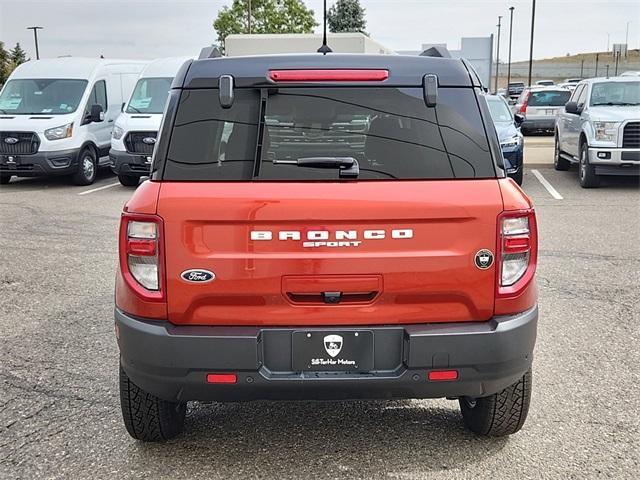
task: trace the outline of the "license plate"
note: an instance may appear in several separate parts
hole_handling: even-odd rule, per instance
[[[323,331],[314,330],[310,331],[294,331],[292,335],[292,364],[294,371],[353,371],[364,372],[372,370],[374,357],[373,352],[373,332],[369,330],[357,330]]]
[[[557,110],[555,109],[546,109],[545,112],[546,115],[555,115]]]
[[[10,155],[4,155],[0,157],[0,159],[1,163],[11,168],[16,166],[20,163],[19,158],[18,156]]]

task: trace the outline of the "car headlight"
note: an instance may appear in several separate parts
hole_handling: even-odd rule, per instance
[[[51,141],[61,139],[68,138],[72,136],[73,128],[73,122],[68,124],[57,127],[52,128],[45,130],[44,134],[47,139]]]
[[[594,122],[595,138],[598,141],[611,142],[615,143],[617,139],[618,128],[621,122]]]
[[[112,132],[112,137],[117,140],[121,139],[124,133],[124,129],[116,125],[113,129]]]
[[[519,146],[521,141],[521,137],[517,135],[515,135],[510,138],[504,140],[500,142],[501,147],[504,148],[511,148]]]

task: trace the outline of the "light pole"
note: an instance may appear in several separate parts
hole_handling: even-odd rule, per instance
[[[610,33],[607,33],[607,54],[610,50]]]
[[[251,6],[251,0],[248,0],[248,33],[251,34],[252,25],[251,24],[252,11]]]
[[[501,20],[502,16],[498,16],[498,23],[497,25],[498,29],[497,42],[496,63],[495,84],[494,93],[497,94],[498,88],[499,63],[500,45]]]
[[[534,34],[535,16],[536,0],[533,0],[532,5],[531,28],[530,44],[529,61],[528,81],[528,85],[531,85],[532,75],[533,48],[534,40]]]
[[[508,63],[507,86],[507,95],[508,93],[508,88],[510,81],[511,62],[512,40],[513,15],[514,7],[512,6],[509,8],[510,12],[510,17],[509,40],[509,44]]]
[[[37,60],[39,60],[39,48],[38,43],[37,30],[42,29],[43,29],[43,27],[37,26],[26,27],[29,29],[33,30],[35,43],[36,57]]]

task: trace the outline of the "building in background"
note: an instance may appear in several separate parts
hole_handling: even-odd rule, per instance
[[[233,34],[226,37],[225,42],[225,55],[231,57],[251,55],[300,53],[315,53],[322,44],[322,34]],[[327,37],[327,43],[334,53],[388,54],[396,53],[362,33],[330,33]]]
[[[492,69],[493,35],[486,37],[463,37],[461,40],[461,48],[458,50],[447,49],[453,58],[465,58],[473,66],[480,78],[484,86],[488,88],[491,85]],[[447,44],[425,43],[420,50],[416,50],[398,51],[397,53],[405,55],[420,55],[433,47],[447,48]]]

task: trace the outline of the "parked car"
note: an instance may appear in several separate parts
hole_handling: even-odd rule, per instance
[[[511,99],[515,99],[520,96],[526,85],[522,82],[510,82],[507,87],[507,96]]]
[[[640,77],[640,71],[625,71],[619,76],[624,77]]]
[[[581,82],[573,93],[570,100],[559,113],[555,130],[555,144],[554,165],[557,170],[568,170],[571,164],[579,163],[579,178],[581,186],[585,188],[598,187],[601,175],[640,175],[640,78],[631,77],[591,79]]]
[[[516,433],[524,423],[530,402],[532,357],[538,316],[534,275],[537,259],[536,217],[529,198],[504,172],[497,136],[484,128],[491,120],[482,85],[464,60],[416,56],[314,54],[201,59],[183,66],[173,83],[153,157],[150,181],[143,182],[126,205],[121,218],[115,318],[120,357],[120,394],[124,423],[131,436],[144,441],[165,440],[183,430],[187,401],[232,401],[257,399],[458,398],[465,426],[479,435],[498,436]]]
[[[12,176],[27,177],[47,175],[71,175],[77,185],[87,185],[94,182],[99,167],[108,165],[108,154],[113,123],[120,112],[122,102],[129,96],[137,78],[147,62],[123,60],[106,60],[94,58],[73,58],[69,57],[25,62],[13,72],[0,93],[0,183],[8,184]]]
[[[536,85],[541,86],[551,86],[555,85],[554,81],[552,80],[538,80],[540,81],[536,81]]]
[[[564,80],[564,83],[571,84],[575,84],[579,83],[582,79],[582,78],[575,77],[573,78],[568,78]]]
[[[522,116],[521,130],[523,134],[527,134],[535,132],[540,132],[553,134],[556,116],[559,108],[563,106],[569,99],[571,95],[571,91],[567,89],[559,87],[531,87],[524,90],[516,104],[515,112]]]
[[[515,120],[508,105],[504,98],[499,95],[486,96],[489,108],[498,137],[504,158],[507,175],[515,180],[518,185],[522,185],[523,177],[523,155],[524,147],[523,136],[519,128],[521,118]]]
[[[152,155],[165,104],[173,78],[180,67],[187,61],[189,57],[175,57],[158,59],[148,64],[142,72],[128,101],[123,107],[122,112],[117,119],[114,126],[111,139],[111,148],[109,153],[112,171],[117,175],[121,184],[127,186],[137,186],[141,176],[149,174]]]
[[[557,85],[560,87],[565,88],[570,91],[572,91],[576,88],[577,84],[578,83],[574,83],[568,82],[566,83],[561,83]]]

